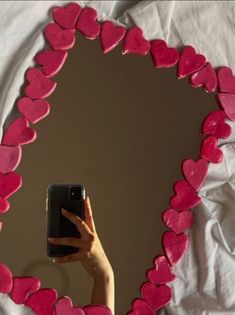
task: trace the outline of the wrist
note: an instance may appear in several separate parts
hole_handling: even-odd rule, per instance
[[[107,268],[103,270],[98,271],[94,276],[94,280],[96,280],[104,282],[108,282],[114,279],[114,275],[113,271],[111,267],[110,267],[108,268]]]

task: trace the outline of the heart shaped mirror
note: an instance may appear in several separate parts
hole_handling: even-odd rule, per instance
[[[190,245],[190,235],[195,219],[193,209],[201,203],[200,191],[205,182],[209,167],[224,162],[223,153],[218,147],[218,139],[227,139],[231,134],[231,126],[226,122],[235,120],[234,112],[231,105],[234,101],[231,86],[232,74],[230,68],[222,67],[216,72],[208,60],[191,46],[175,49],[159,38],[148,42],[139,26],[129,29],[109,21],[100,21],[95,10],[89,7],[82,8],[76,3],[70,3],[63,7],[52,8],[52,19],[44,28],[45,48],[36,54],[34,66],[27,69],[21,95],[16,101],[15,107],[5,124],[1,145],[1,160],[0,209],[2,215],[0,282],[1,304],[3,314],[27,314],[50,315],[55,314],[104,315],[117,314],[142,315],[155,314],[158,310],[167,315],[167,306],[171,303],[177,276],[174,268],[181,262]],[[84,226],[92,233],[91,211],[102,254],[87,255],[84,262],[71,258],[54,262],[47,254],[47,219],[46,202],[48,186],[53,183],[82,184],[90,201],[84,200],[86,215],[85,225],[77,218],[75,224],[82,235]],[[89,274],[91,255],[95,263],[94,270],[100,266],[111,267],[114,277],[105,284]],[[214,92],[219,108],[211,98]],[[186,77],[190,79],[189,84],[185,84]],[[98,262],[101,256],[105,264]]]

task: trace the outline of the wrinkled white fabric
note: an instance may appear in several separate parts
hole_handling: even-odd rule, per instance
[[[173,269],[177,277],[175,281],[169,284],[173,289],[173,297],[171,303],[159,314],[180,315],[196,315],[235,314],[235,217],[234,212],[235,196],[234,192],[235,184],[235,131],[233,122],[227,121],[233,128],[233,132],[229,139],[219,141],[224,154],[224,161],[219,164],[210,163],[209,172],[206,181],[199,193],[202,199],[202,203],[194,209],[196,223],[188,233],[190,237],[190,246],[183,258]],[[197,52],[205,55],[214,67],[228,66],[235,70],[235,1],[76,1],[82,6],[89,5],[98,10],[100,20],[110,19],[127,27],[138,25],[143,29],[145,37],[150,40],[157,38],[165,39],[170,46],[179,47],[186,45],[191,45],[195,47]],[[34,66],[33,56],[46,45],[41,31],[51,19],[49,13],[53,5],[63,5],[67,1],[0,1],[0,8],[0,86],[1,90],[0,99],[0,137],[2,137],[2,128],[7,119],[11,119],[18,113],[12,110],[24,81],[24,74],[27,68]],[[6,301],[6,295],[0,295],[0,308],[3,304],[3,311],[16,315],[26,315],[34,314],[23,307],[17,308],[11,303]]]

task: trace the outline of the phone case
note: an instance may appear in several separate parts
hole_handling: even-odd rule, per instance
[[[61,212],[61,207],[75,214],[84,220],[84,208],[85,190],[84,186],[80,184],[52,184],[48,186],[47,193],[47,237],[81,237],[80,233],[74,223],[73,223],[63,216]],[[74,247],[61,245],[54,245],[47,240],[47,253],[49,257],[59,257],[71,254],[80,250]],[[80,190],[82,199],[78,200],[70,200],[69,196],[70,188],[72,187],[78,187]]]

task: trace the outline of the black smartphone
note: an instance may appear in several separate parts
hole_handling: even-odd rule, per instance
[[[79,184],[50,184],[47,189],[47,237],[76,237],[80,238],[80,233],[74,223],[68,220],[61,212],[61,207],[75,214],[84,220],[85,213],[84,209],[85,189],[83,185]],[[79,251],[79,249],[71,246],[57,245],[50,243],[47,238],[47,253],[49,257],[59,257],[71,254]]]

